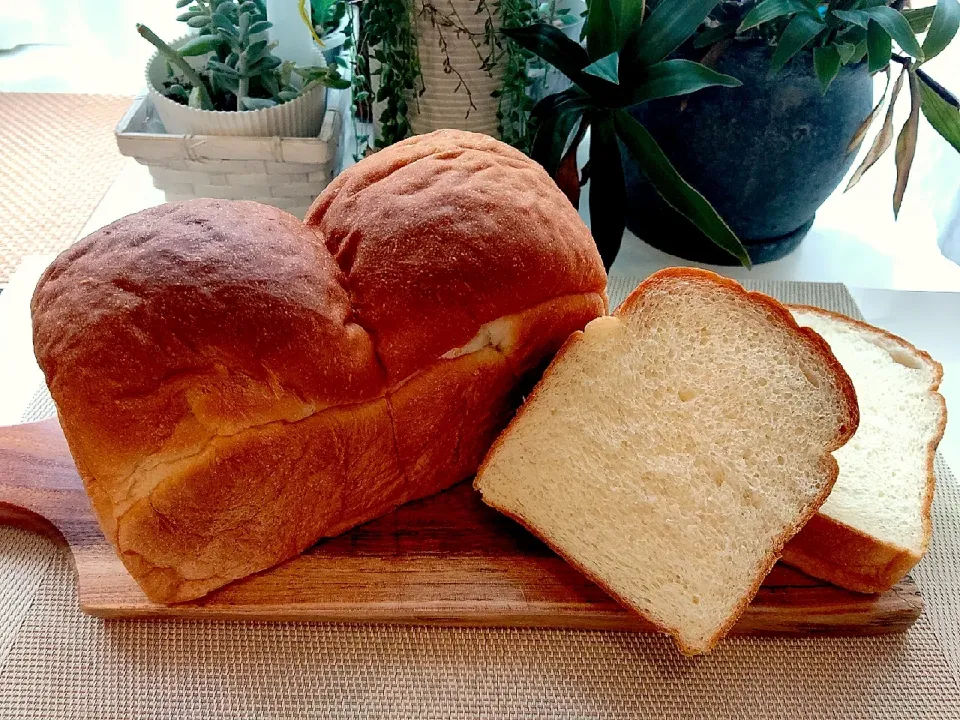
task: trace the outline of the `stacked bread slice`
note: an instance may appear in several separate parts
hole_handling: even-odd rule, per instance
[[[810,307],[792,307],[792,313],[799,324],[813,329],[825,339],[854,382],[862,419],[854,437],[834,453],[841,469],[834,489],[817,514],[784,549],[783,560],[810,574],[849,589],[865,592],[884,592],[901,579],[924,555],[931,536],[930,510],[934,488],[934,454],[946,425],[945,399],[937,392],[943,368],[926,353],[890,333],[834,313]]]
[[[800,326],[780,303],[705,271],[672,268],[649,277],[610,317],[597,318],[567,341],[520,412],[490,450],[474,482],[487,503],[518,520],[622,602],[674,636],[684,653],[706,652],[729,629],[752,598],[784,546],[817,511],[834,485],[839,470],[831,452],[842,446],[855,432],[860,416],[852,382],[820,336]]]

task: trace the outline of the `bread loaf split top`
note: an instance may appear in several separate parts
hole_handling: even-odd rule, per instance
[[[606,310],[605,273],[590,234],[569,202],[537,164],[497,140],[469,133],[442,131],[401,142],[343,172],[318,198],[304,223],[278,209],[251,202],[203,200],[167,204],[121,219],[79,242],[59,256],[41,278],[32,302],[35,352],[56,405],[64,433],[106,536],[150,599],[166,602],[187,600],[291,557],[317,541],[472,475],[487,447],[510,416],[518,382],[575,331]]]

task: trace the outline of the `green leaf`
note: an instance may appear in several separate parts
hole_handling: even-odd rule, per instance
[[[248,64],[253,64],[270,51],[267,40],[260,40],[249,45],[249,46],[244,52]]]
[[[638,31],[643,21],[643,17],[645,9],[645,0],[620,0],[620,9],[618,21],[619,35],[619,42],[618,49],[624,46],[631,34]],[[570,23],[574,22],[574,18],[567,16],[563,16],[565,21],[569,18]]]
[[[737,31],[744,32],[765,23],[778,18],[803,12],[810,12],[810,8],[801,0],[763,0],[750,11],[744,18]]]
[[[249,35],[254,35],[263,32],[272,27],[272,23],[265,21],[258,21],[251,24],[248,31]]]
[[[907,20],[915,34],[926,32],[931,22],[937,6],[931,6],[917,9],[906,9],[899,11]]]
[[[863,12],[859,10],[832,10],[831,13],[838,18],[844,21],[858,25],[859,27],[866,28],[870,18]]]
[[[895,104],[901,90],[906,70],[903,70],[894,85],[887,111],[881,129],[864,158],[851,177],[846,187],[845,192],[849,190],[857,184],[866,171],[870,169],[889,147],[892,142],[893,130],[892,126]]]
[[[188,26],[192,28],[201,28],[206,26],[210,23],[210,19],[208,17],[200,15],[194,15],[186,21]]]
[[[746,267],[751,267],[751,261],[742,243],[705,198],[681,177],[650,133],[624,110],[618,110],[615,115],[616,131],[650,182],[665,201],[688,219],[714,243],[734,256]]]
[[[590,148],[590,195],[589,199],[591,232],[605,267],[609,270],[619,252],[625,227],[624,209],[626,201],[625,184],[621,154],[614,122],[609,112],[605,112],[592,118]]]
[[[578,43],[567,37],[563,31],[548,24],[539,23],[518,28],[502,29],[502,34],[517,43],[521,47],[534,53],[551,64],[570,79],[573,80],[582,75],[582,71],[590,62],[586,50]]]
[[[661,98],[688,94],[711,86],[738,87],[743,84],[734,77],[719,73],[699,63],[681,59],[674,59],[659,62],[651,66],[638,78],[638,82],[631,96],[631,103],[639,103]]]
[[[574,87],[564,91],[548,96],[538,102],[530,115],[536,122],[537,128],[531,149],[531,157],[542,165],[552,177],[557,174],[567,142],[574,127],[587,109],[591,107],[589,99],[579,88]]]
[[[908,54],[915,58],[922,59],[923,53],[920,45],[907,20],[898,11],[886,6],[867,8],[860,11],[881,26],[888,35]]]
[[[841,60],[840,53],[835,45],[831,45],[824,47],[814,47],[813,52],[814,69],[821,85],[824,95],[839,71]]]
[[[219,46],[221,42],[218,37],[211,35],[192,37],[177,49],[180,54],[186,57],[200,56],[216,50]]]
[[[868,70],[873,73],[878,71],[889,65],[890,59],[892,52],[892,41],[890,36],[875,22],[870,22],[867,29]]]
[[[597,77],[619,86],[619,55],[616,51],[595,61],[583,69],[583,73]]]
[[[917,143],[921,97],[916,71],[912,67],[908,71],[911,96],[911,112],[898,137],[895,152],[895,160],[897,175],[893,199],[894,218],[898,217],[916,150]]]
[[[923,59],[927,61],[939,55],[950,43],[955,37],[960,26],[960,2],[956,0],[938,0],[927,35],[922,46]]]
[[[204,107],[205,103],[203,98],[204,92],[201,85],[193,88],[190,92],[188,100],[188,106],[192,108],[201,109],[205,109]]]
[[[177,22],[186,22],[194,17],[203,16],[200,10],[192,9],[189,11],[181,14],[176,17]]]
[[[842,64],[848,64],[854,56],[857,50],[856,45],[849,43],[841,43],[836,45],[840,58]]]
[[[710,28],[699,33],[694,41],[694,47],[698,49],[706,47],[726,38],[731,37],[736,33],[738,25],[734,20],[721,24],[714,28]]]
[[[269,108],[274,106],[278,103],[271,99],[256,98],[244,97],[242,102],[245,109],[248,110],[256,110]]]
[[[195,0],[177,0],[175,7],[179,9],[185,7],[193,2]]]
[[[960,109],[952,105],[943,98],[921,78],[920,86],[921,98],[921,110],[928,121],[939,134],[960,153]]]
[[[809,15],[795,15],[780,37],[771,62],[771,72],[776,73],[798,52],[805,46],[825,28],[824,24]]]
[[[613,0],[591,0],[589,26],[587,30],[587,49],[590,60],[594,61],[606,57],[620,49],[619,40],[618,18],[612,6]]]
[[[632,35],[621,53],[624,60],[624,64],[639,71],[665,58],[694,34],[700,25],[717,4],[719,0],[661,0],[640,28],[639,32]]]

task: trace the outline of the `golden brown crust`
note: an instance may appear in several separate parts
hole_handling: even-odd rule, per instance
[[[583,337],[582,331],[571,335],[558,352],[525,402],[506,428],[494,442],[480,466],[474,485],[485,503],[512,518],[538,537],[622,605],[635,612],[673,637],[681,651],[688,656],[710,651],[733,626],[757,592],[778,559],[784,546],[817,512],[830,493],[839,473],[837,462],[829,452],[822,459],[824,482],[823,489],[804,511],[796,523],[773,542],[772,552],[761,566],[751,587],[716,634],[709,639],[703,648],[691,647],[683,641],[678,629],[666,627],[615,592],[600,578],[567,555],[551,541],[547,533],[541,531],[523,518],[501,507],[481,494],[480,480],[487,464],[536,398],[546,381],[565,356]],[[775,299],[761,293],[749,292],[736,282],[708,271],[694,268],[667,268],[652,275],[638,285],[612,314],[619,317],[634,311],[647,292],[665,283],[678,279],[691,282],[705,282],[746,297],[771,311],[775,319],[812,347],[834,376],[839,396],[844,400],[846,418],[841,424],[833,441],[825,448],[830,451],[840,447],[852,437],[859,422],[859,410],[852,382],[823,339],[813,331],[799,326],[785,307]]]
[[[899,346],[925,364],[931,371],[934,377],[928,390],[937,397],[942,407],[941,420],[927,447],[927,483],[922,510],[924,534],[921,554],[880,540],[829,516],[818,514],[784,547],[783,560],[806,573],[850,590],[867,593],[876,593],[888,590],[903,578],[924,555],[932,533],[931,509],[935,486],[935,453],[946,427],[946,405],[943,396],[937,393],[943,374],[942,366],[928,354],[902,338],[880,328],[838,313],[807,305],[789,305],[790,308],[842,322],[861,331],[878,336]]]
[[[554,297],[587,292],[604,293],[606,276],[589,232],[575,209],[538,164],[512,148],[486,136],[451,130],[443,130],[398,142],[341,174],[317,199],[304,219],[307,225],[318,229],[345,275],[358,322],[372,332],[390,382],[400,381],[453,347],[460,347],[472,338],[478,326]]]
[[[306,226],[284,212],[257,203],[204,200],[168,204],[129,216],[93,234],[62,254],[43,275],[32,300],[35,350],[61,417],[62,426],[107,538],[152,599],[165,602],[191,599],[233,579],[280,562],[326,534],[341,532],[405,501],[437,491],[472,474],[487,444],[508,417],[518,376],[539,363],[568,336],[605,309],[605,273],[588,231],[562,194],[539,167],[508,146],[483,136],[449,131],[416,138],[379,153],[343,173],[316,202]],[[448,361],[440,356],[472,339],[486,323],[502,319],[512,330],[516,346],[482,349]],[[366,419],[354,434],[367,437],[365,452],[355,452],[345,426]],[[452,442],[454,455],[439,465],[426,461]],[[470,402],[465,414],[449,413],[464,397]]]

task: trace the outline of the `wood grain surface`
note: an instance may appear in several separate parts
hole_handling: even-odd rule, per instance
[[[479,626],[548,627],[650,631],[647,622],[621,607],[516,524],[483,505],[467,482],[435,497],[410,504],[339,537],[319,543],[303,555],[269,571],[238,581],[200,600],[166,607],[150,602],[127,573],[99,529],[56,420],[0,428],[0,523],[14,524],[67,542],[77,567],[80,601],[83,611],[105,618],[160,617],[204,619],[368,622]],[[861,595],[828,585],[778,564],[734,629],[733,633],[806,635],[811,634],[857,635],[899,632],[911,626],[922,610],[923,601],[911,578],[882,595]]]

